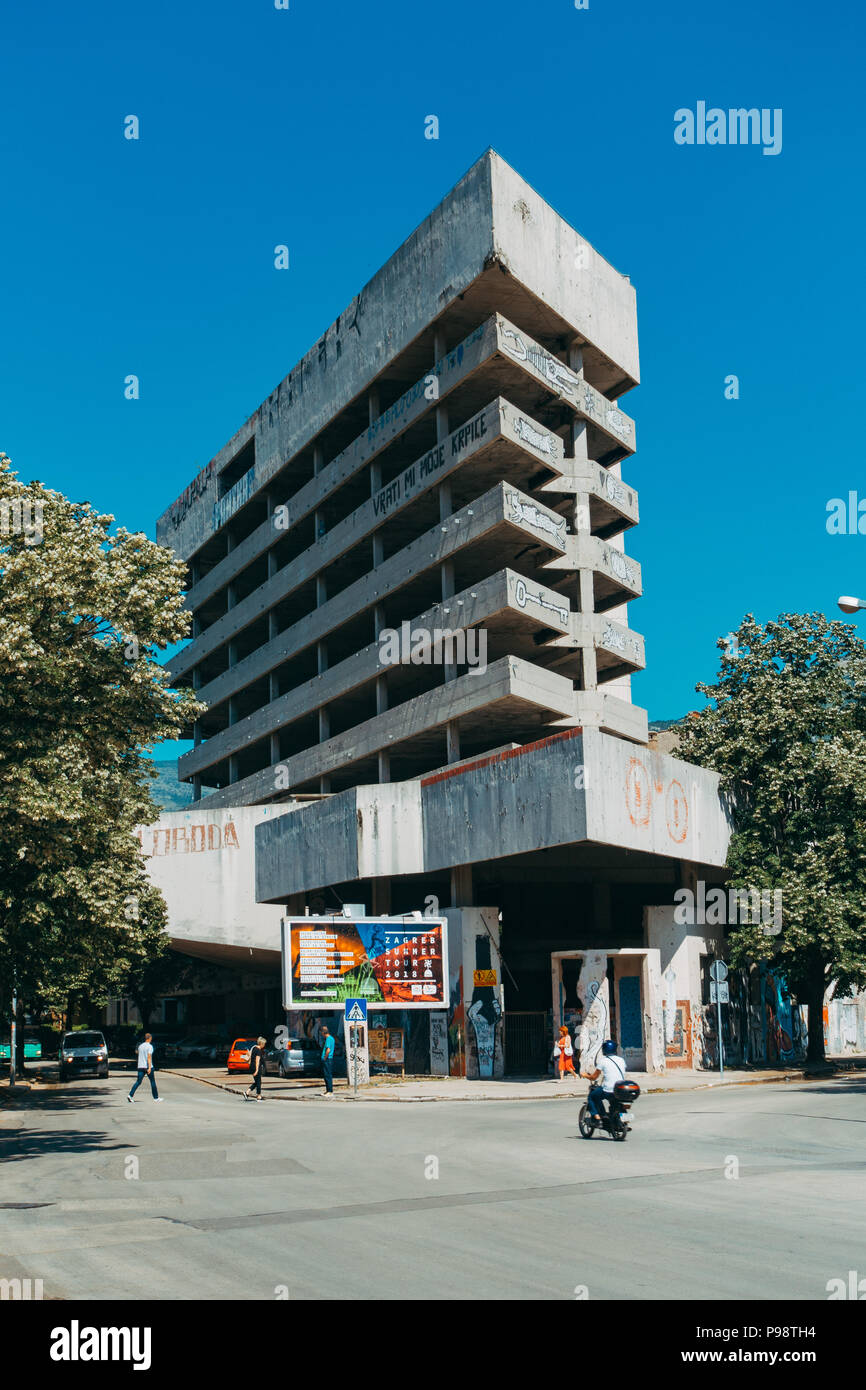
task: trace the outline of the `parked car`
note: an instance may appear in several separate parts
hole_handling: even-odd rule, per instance
[[[263,1061],[265,1074],[287,1076],[322,1076],[321,1051],[321,1042],[308,1038],[287,1040],[287,1046],[281,1047],[274,1046],[266,1049]],[[337,1038],[337,1044],[333,1064],[333,1076],[338,1077],[345,1077],[347,1073],[346,1055],[341,1040]]]
[[[41,1040],[38,1036],[25,1032],[24,1043],[24,1060],[42,1059],[42,1045]],[[0,1045],[0,1060],[8,1061],[10,1057],[11,1040],[7,1037]]]
[[[243,1037],[234,1040],[228,1054],[226,1065],[229,1073],[249,1072],[250,1052],[257,1042],[256,1038]]]
[[[61,1082],[67,1080],[72,1076],[90,1072],[103,1079],[109,1076],[108,1051],[103,1033],[96,1031],[81,1031],[63,1034],[59,1052],[59,1069]]]
[[[186,1037],[172,1043],[168,1043],[165,1048],[165,1059],[186,1062],[211,1061],[222,1061],[226,1055],[225,1045],[210,1035],[196,1035]]]
[[[264,1075],[279,1075],[283,1077],[298,1076],[314,1076],[322,1074],[321,1057],[321,1047],[314,1040],[289,1038],[283,1046],[269,1048],[265,1050],[263,1065]]]
[[[167,1035],[153,1034],[152,1043],[154,1049],[153,1060],[158,1066],[168,1059],[169,1050],[183,1040],[178,1034]],[[140,1032],[131,1055],[135,1055],[137,1051],[137,1044],[144,1035]]]

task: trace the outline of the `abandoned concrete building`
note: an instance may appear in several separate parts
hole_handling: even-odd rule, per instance
[[[706,967],[716,947],[704,927],[676,925],[672,896],[680,886],[723,881],[729,830],[714,774],[649,747],[646,712],[631,701],[631,678],[645,666],[644,642],[630,616],[643,584],[631,542],[639,517],[635,472],[636,428],[622,401],[639,379],[635,289],[497,155],[487,151],[160,519],[156,536],[187,562],[194,636],[170,665],[174,682],[193,687],[207,705],[178,774],[196,788],[192,807],[166,816],[158,829],[201,826],[151,861],[169,899],[175,946],[217,961],[242,953],[248,968],[276,971],[280,913],[331,912],[350,901],[372,916],[439,908],[448,915],[451,992],[449,1068],[473,1076],[545,1068],[553,1023],[576,1021],[604,980],[609,988],[611,1030],[633,1067],[692,1066],[713,1061]],[[197,905],[196,874],[231,875],[220,891],[238,910],[219,921]],[[240,879],[222,829],[210,848],[207,826],[242,825],[249,857]],[[430,1020],[421,1012],[406,1021],[413,1070],[424,1070]],[[385,632],[409,634],[398,661],[382,659]],[[435,632],[465,639],[434,647]]]

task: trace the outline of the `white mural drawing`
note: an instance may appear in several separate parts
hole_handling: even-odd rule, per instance
[[[584,1012],[584,1019],[580,1029],[579,1042],[581,1072],[595,1070],[597,1058],[603,1042],[609,1035],[609,985],[606,977],[601,980],[591,980],[587,987],[587,1006]]]
[[[515,600],[519,607],[524,608],[528,600],[538,604],[542,608],[553,612],[565,627],[568,622],[568,615],[569,611],[566,607],[560,606],[545,599],[541,591],[536,594],[529,590],[524,580],[519,578],[515,586]]]
[[[531,526],[538,530],[552,535],[564,551],[566,520],[541,511],[536,505],[522,501],[517,493],[508,493],[508,501],[513,511],[513,519]]]

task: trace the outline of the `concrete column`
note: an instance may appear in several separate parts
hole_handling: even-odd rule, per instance
[[[374,916],[386,916],[391,914],[392,906],[391,879],[386,877],[381,878],[375,878],[371,880],[371,911]]]
[[[575,418],[572,424],[572,452],[575,462],[579,464],[588,462],[587,431],[587,424],[585,420]],[[583,348],[575,341],[570,346],[568,352],[568,365],[578,378],[583,379],[584,375]]]
[[[447,762],[452,763],[460,760],[460,737],[458,721],[449,721],[446,727]],[[440,568],[441,597],[444,602],[455,594],[454,562],[443,562]],[[452,513],[453,503],[450,479],[440,485],[438,493],[440,522],[445,521]],[[440,403],[436,408],[436,430],[437,444],[447,438],[449,430],[448,410],[446,405]],[[437,329],[434,339],[434,365],[444,356],[446,349],[444,333]],[[445,664],[444,679],[447,683],[456,677],[456,666],[450,662]]]
[[[201,799],[201,778],[199,774],[193,776],[193,801],[196,802]]]
[[[376,714],[384,713],[389,707],[387,672],[383,671],[376,679]],[[384,562],[384,539],[379,531],[372,536],[372,558],[374,570]],[[378,780],[380,784],[390,782],[390,756],[387,750],[381,750],[378,755]],[[376,495],[382,485],[382,473],[380,461],[373,459],[370,466],[370,487],[371,497]],[[370,425],[376,420],[380,413],[380,399],[378,389],[373,387],[368,396],[368,408]],[[384,606],[380,604],[374,608],[374,635],[377,640],[382,629],[386,626]],[[373,909],[386,914],[391,908],[382,908]],[[388,895],[390,903],[390,884],[388,884]]]
[[[329,709],[325,706],[318,711],[318,725],[319,743],[324,742],[330,735]],[[328,668],[328,655],[327,642],[323,640],[318,642],[316,648],[318,673],[323,674]],[[320,574],[316,576],[316,606],[320,607],[327,601],[327,582],[324,575]],[[321,445],[316,445],[314,451],[314,471],[317,475],[324,465],[324,455]],[[320,779],[320,792],[330,791],[330,778],[323,775]],[[320,513],[317,511],[314,516],[314,533],[317,540],[319,533]]]
[[[198,747],[202,741],[201,727],[200,720],[195,720],[193,726],[193,733],[194,747]],[[199,668],[195,667],[192,673],[192,684],[193,692],[197,692],[202,685]]]
[[[233,785],[239,780],[238,771],[238,759],[236,754],[229,757],[229,783]]]
[[[612,923],[611,910],[611,887],[609,882],[603,881],[597,881],[592,883],[593,909],[593,930],[600,945],[602,935],[610,932]]]
[[[594,644],[591,638],[587,645],[582,650],[583,674],[583,690],[594,691],[598,688],[597,671],[597,662]],[[580,611],[590,615],[594,613],[593,575],[591,570],[583,569],[578,572],[579,583]]]
[[[276,766],[280,761],[280,741],[278,733],[271,733],[269,740],[269,755],[271,764]]]
[[[451,893],[452,907],[467,907],[473,905],[473,880],[471,864],[455,866],[451,871]]]

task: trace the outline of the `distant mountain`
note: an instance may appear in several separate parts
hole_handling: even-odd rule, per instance
[[[150,788],[152,799],[162,809],[168,811],[184,809],[193,800],[193,789],[192,784],[178,782],[177,761],[154,761],[153,766],[158,772],[158,778],[152,781]]]
[[[686,716],[682,716],[675,719],[668,719],[652,720],[648,721],[648,727],[650,731],[665,731],[677,727],[685,722]]]

